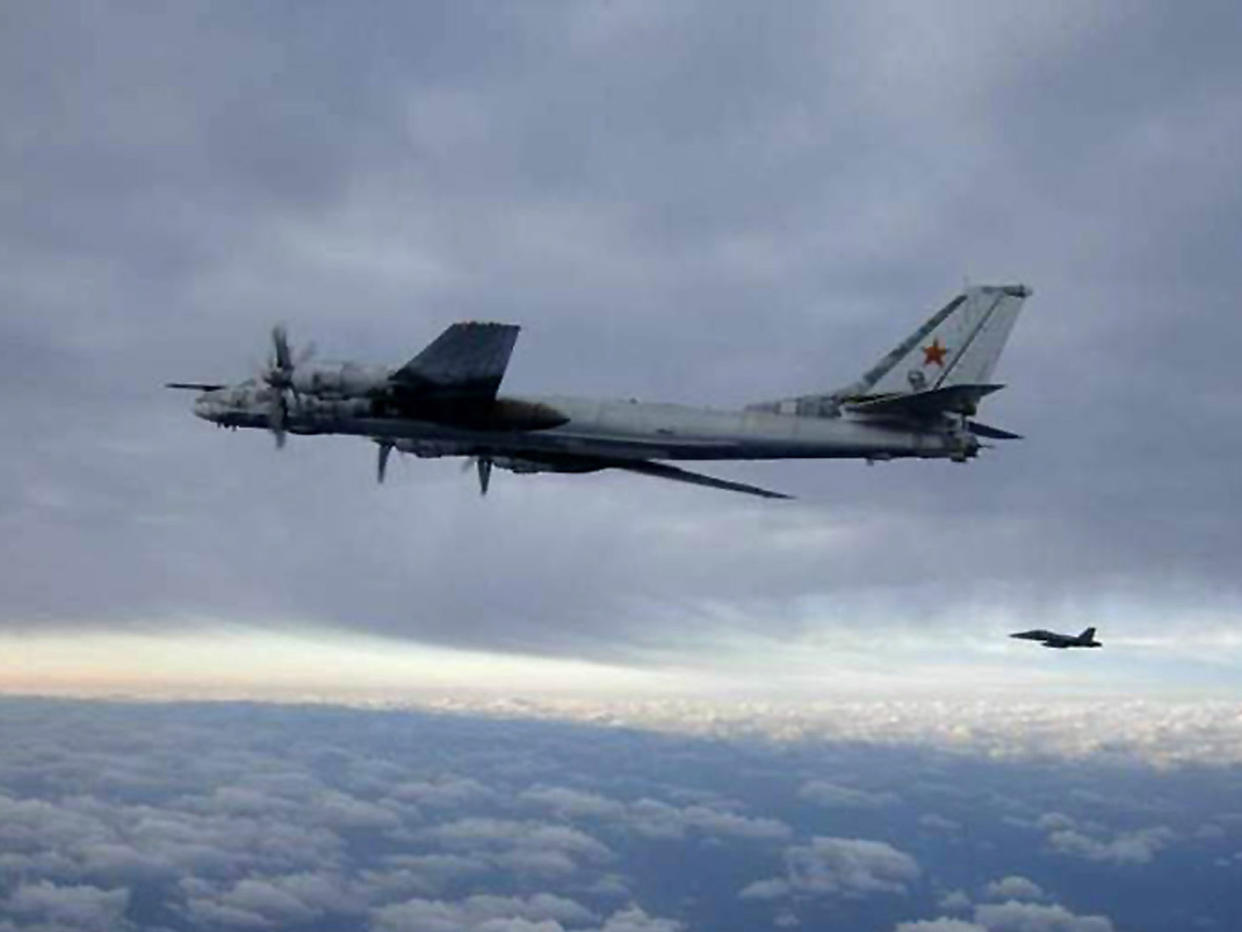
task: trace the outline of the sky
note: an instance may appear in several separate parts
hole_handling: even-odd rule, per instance
[[[1239,318],[1242,121],[1241,11],[1229,3],[746,4],[636,2],[192,5],[84,3],[10,5],[0,16],[0,401],[6,439],[0,475],[0,689],[17,692],[272,688],[318,692],[471,687],[597,691],[1006,695],[1236,696],[1242,652]],[[716,473],[790,492],[794,502],[766,502],[629,475],[497,477],[486,500],[454,462],[398,461],[377,488],[372,445],[355,438],[293,438],[282,452],[265,433],[211,431],[163,381],[242,380],[261,364],[276,320],[325,357],[399,365],[456,319],[499,320],[523,325],[503,389],[732,405],[847,384],[967,282],[1025,282],[1034,288],[996,373],[1009,387],[985,402],[984,420],[1026,435],[971,462],[718,464]],[[1004,638],[1022,627],[1076,630],[1097,626],[1103,651],[1054,653]]]

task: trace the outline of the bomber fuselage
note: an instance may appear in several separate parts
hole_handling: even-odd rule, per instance
[[[565,397],[533,398],[503,397],[470,418],[457,409],[442,417],[443,404],[420,411],[394,411],[369,398],[326,399],[296,395],[288,410],[286,428],[297,434],[340,434],[413,441],[400,447],[416,453],[423,443],[428,455],[561,454],[617,459],[694,460],[812,458],[966,458],[976,453],[979,442],[946,419],[922,430],[906,424],[841,414],[834,417],[811,417],[752,410],[728,410],[626,400],[593,400]],[[254,383],[246,383],[199,395],[194,413],[221,426],[267,429],[271,388]]]

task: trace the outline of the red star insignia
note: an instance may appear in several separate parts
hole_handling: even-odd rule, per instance
[[[943,369],[945,356],[947,352],[947,347],[941,345],[938,336],[930,346],[921,347],[925,357],[923,365],[925,366],[933,362]]]

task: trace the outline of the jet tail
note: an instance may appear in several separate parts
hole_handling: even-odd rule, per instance
[[[1095,627],[1087,627],[1079,636],[1079,640],[1086,642],[1087,641],[1091,641],[1095,639],[1096,629]]]

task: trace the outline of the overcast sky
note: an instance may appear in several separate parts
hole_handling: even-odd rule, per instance
[[[454,2],[414,4],[22,4],[0,13],[0,496],[0,627],[53,655],[85,631],[196,634],[221,628],[398,638],[402,643],[622,665],[729,668],[761,679],[796,659],[830,675],[951,676],[957,684],[1017,682],[1138,690],[1237,686],[1242,653],[1241,378],[1242,212],[1242,12],[1236,4],[799,4],[592,2],[497,5]],[[357,438],[296,438],[279,454],[267,434],[209,430],[162,381],[244,379],[260,364],[275,320],[328,357],[400,364],[455,319],[496,319],[524,326],[503,388],[729,405],[848,383],[967,281],[1022,281],[1035,287],[996,374],[1009,388],[986,402],[983,420],[1027,435],[970,463],[718,463],[710,471],[794,493],[795,502],[765,502],[628,475],[497,477],[485,501],[453,462],[395,462],[385,487],[374,485],[374,448]],[[1003,639],[1019,627],[1100,627],[1106,650],[1076,659]]]

